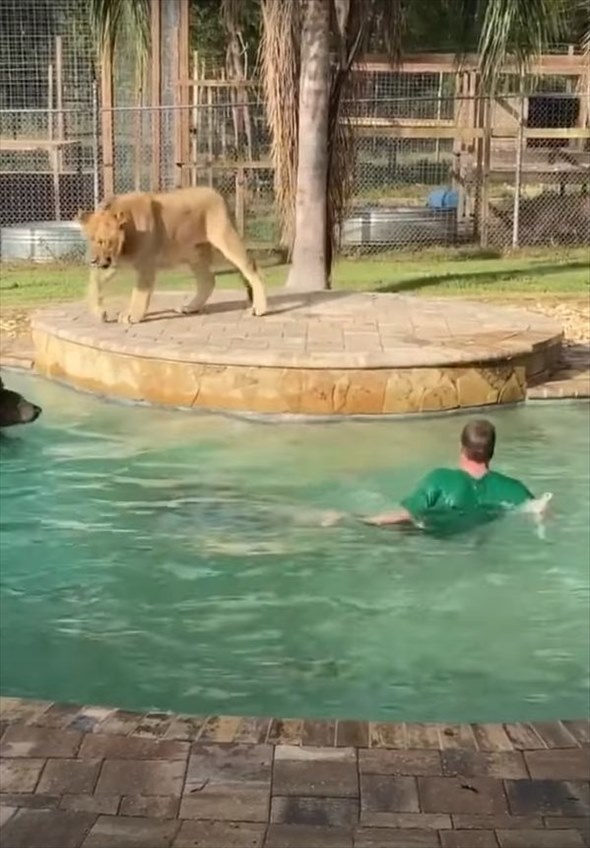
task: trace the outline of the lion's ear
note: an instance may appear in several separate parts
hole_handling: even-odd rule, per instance
[[[78,212],[75,220],[82,225],[86,225],[93,213],[90,211],[80,209]]]
[[[116,220],[120,227],[122,227],[125,223],[127,219],[127,213],[124,211],[120,210],[114,213],[114,215],[115,220]]]

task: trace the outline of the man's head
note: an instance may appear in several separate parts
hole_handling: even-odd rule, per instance
[[[494,454],[496,438],[496,432],[494,426],[488,421],[484,419],[478,419],[469,422],[464,428],[461,434],[461,446],[463,456],[470,461],[481,464],[489,464]]]
[[[4,427],[30,423],[36,420],[42,412],[41,408],[29,402],[18,393],[5,388],[2,380],[0,377],[0,427]]]

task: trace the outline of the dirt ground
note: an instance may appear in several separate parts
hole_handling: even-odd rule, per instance
[[[563,298],[552,296],[541,297],[529,296],[524,296],[517,298],[513,297],[509,299],[493,298],[485,298],[490,302],[498,304],[504,303],[514,306],[521,306],[531,311],[535,311],[553,319],[563,327],[566,344],[573,345],[586,344],[590,343],[590,298]]]

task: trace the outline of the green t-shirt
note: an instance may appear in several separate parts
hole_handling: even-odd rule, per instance
[[[440,468],[429,473],[418,486],[414,493],[402,501],[402,505],[419,524],[430,530],[444,532],[457,532],[493,520],[508,509],[517,507],[534,498],[533,494],[518,480],[494,471],[488,471],[482,478],[475,478],[460,469],[448,469]]]

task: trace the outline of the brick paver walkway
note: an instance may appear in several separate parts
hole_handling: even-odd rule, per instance
[[[436,848],[586,848],[590,843],[590,725],[588,721],[493,725],[432,725],[194,717],[66,707],[39,702],[2,699],[0,756],[1,848]]]

